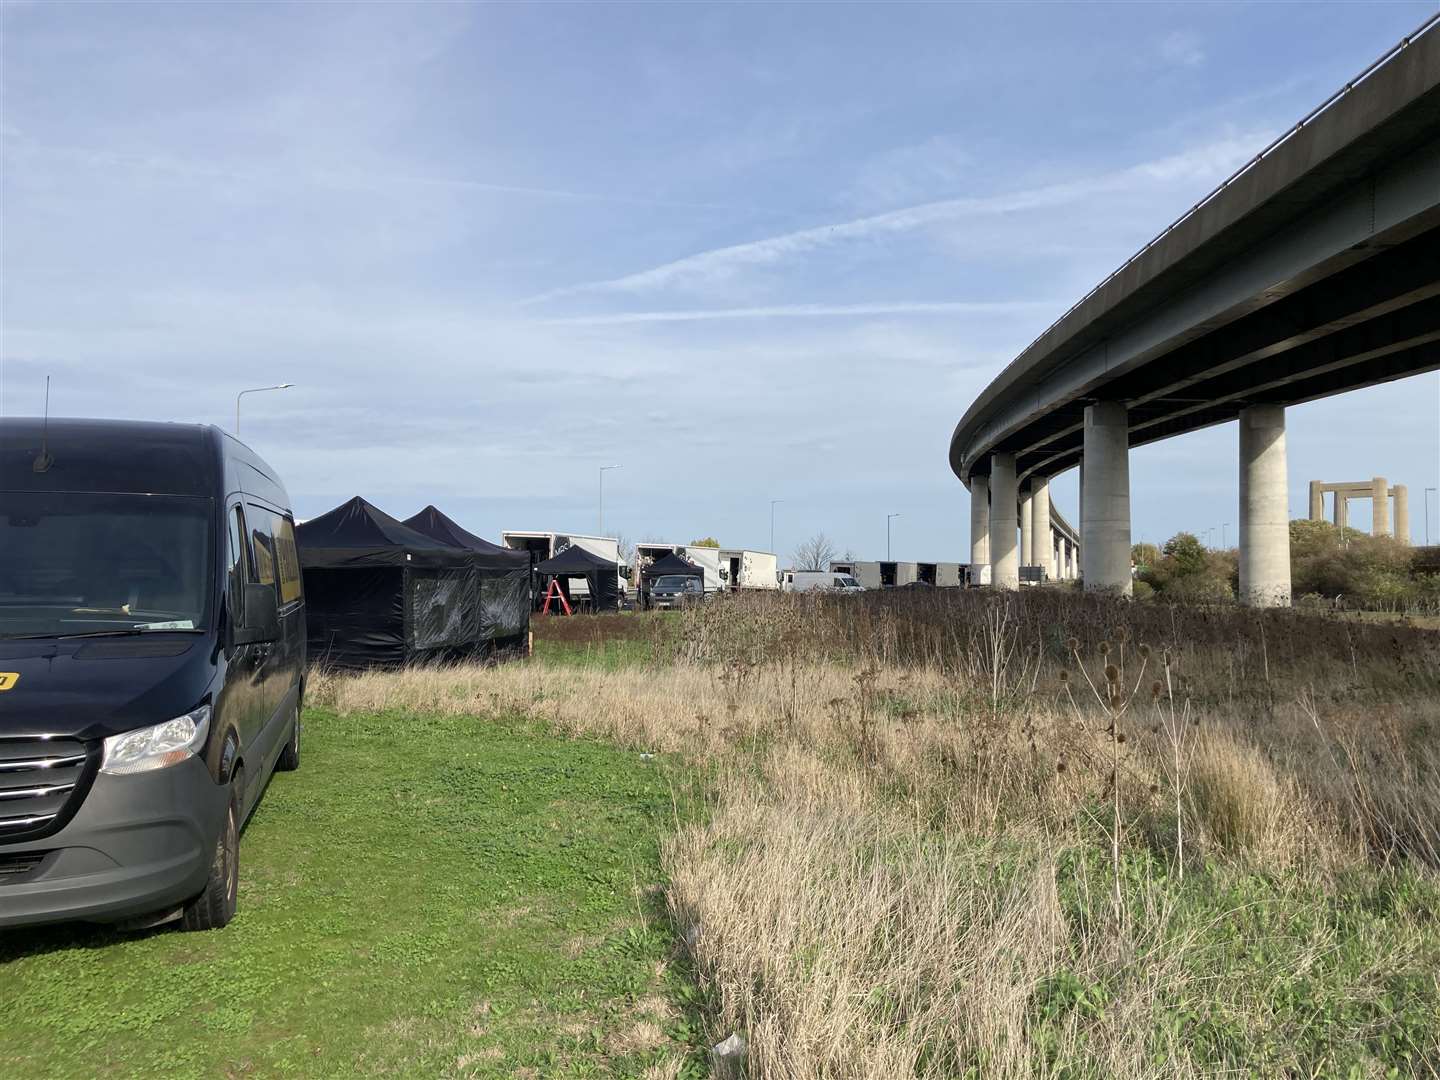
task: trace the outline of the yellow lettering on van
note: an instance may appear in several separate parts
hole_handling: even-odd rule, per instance
[[[14,687],[18,681],[19,677],[19,673],[9,672],[0,672],[0,692],[8,691]]]

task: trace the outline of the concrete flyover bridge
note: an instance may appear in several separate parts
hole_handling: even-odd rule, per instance
[[[984,521],[993,583],[1004,588],[1017,585],[1016,521],[1007,509],[1047,488],[1050,477],[1080,466],[1080,547],[1085,588],[1131,592],[1129,448],[1238,418],[1240,598],[1251,605],[1288,605],[1290,595],[1285,407],[1440,368],[1440,18],[1438,13],[1288,131],[1092,290],[1027,348],[976,398],[954,431],[949,452],[951,468],[972,492],[972,528]]]

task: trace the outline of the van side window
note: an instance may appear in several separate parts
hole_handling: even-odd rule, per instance
[[[266,511],[252,505],[249,510],[252,523],[251,536],[255,575],[254,579],[257,584],[274,585],[276,581],[276,564],[274,544],[269,521],[271,515]]]
[[[284,517],[274,518],[275,529],[274,538],[280,590],[281,605],[291,603],[301,598],[301,572],[298,560],[298,552],[291,519]]]
[[[227,586],[228,605],[232,621],[239,623],[243,610],[243,588],[247,575],[244,539],[246,535],[244,514],[241,507],[235,506],[228,518],[227,567]]]

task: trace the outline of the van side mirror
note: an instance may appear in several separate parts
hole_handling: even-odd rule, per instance
[[[244,588],[244,604],[243,619],[236,622],[233,638],[236,644],[245,644],[269,642],[276,640],[279,636],[278,610],[275,589],[273,585],[247,583]]]

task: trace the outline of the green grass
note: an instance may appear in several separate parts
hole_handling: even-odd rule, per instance
[[[673,945],[658,897],[658,842],[675,817],[664,763],[588,741],[561,741],[528,721],[396,716],[339,717],[307,712],[303,769],[276,777],[243,839],[240,914],[223,932],[120,935],[103,928],[71,926],[0,935],[0,1076],[638,1076],[653,1059],[688,1054],[690,982],[671,962]],[[642,1039],[648,1017],[666,1034]]]
[[[534,644],[534,656],[538,660],[549,665],[592,668],[611,671],[648,664],[654,661],[654,650],[650,641],[633,639],[617,639],[577,642],[537,638]]]
[[[1062,965],[1031,995],[1031,1034],[1040,1048],[1056,1044],[1063,1029],[1101,1029],[1119,997],[1152,995],[1145,1039],[1158,1065],[1180,1044],[1210,1076],[1416,1077],[1440,1075],[1440,887],[1429,874],[1409,868],[1349,873],[1327,891],[1303,871],[1265,872],[1212,864],[1179,882],[1163,860],[1132,852],[1124,862],[1123,885],[1127,909],[1159,934],[1144,945],[1157,956],[1148,964],[1110,963],[1103,979],[1088,981]],[[1093,851],[1062,854],[1059,877],[1061,905],[1073,926],[1103,916],[1109,870],[1102,855]],[[1082,1036],[1079,1055],[1050,1061],[1063,1077],[1105,1079],[1106,1069],[1086,1058]],[[1150,990],[1151,968],[1174,957],[1169,977]],[[1169,911],[1164,921],[1143,913]]]

